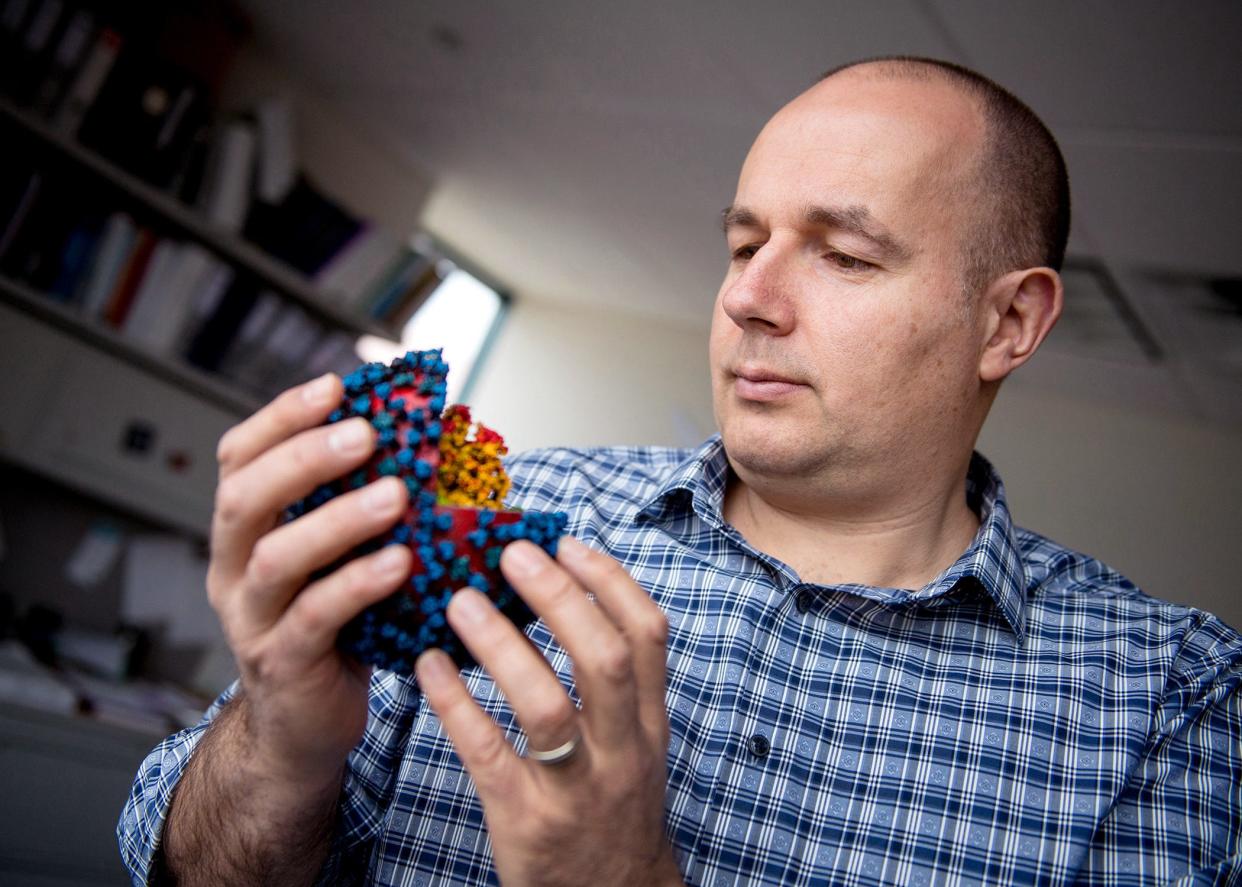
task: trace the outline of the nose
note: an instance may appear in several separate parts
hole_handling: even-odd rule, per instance
[[[727,280],[721,294],[721,308],[741,330],[782,337],[792,331],[795,317],[793,267],[796,261],[795,251],[771,238],[757,250],[740,271]]]

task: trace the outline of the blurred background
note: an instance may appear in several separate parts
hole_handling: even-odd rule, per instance
[[[124,883],[111,831],[138,759],[162,735],[195,717],[233,672],[202,590],[218,436],[287,385],[415,348],[445,346],[453,391],[515,448],[640,442],[692,446],[714,431],[706,359],[708,315],[728,258],[718,224],[748,146],[769,115],[835,64],[876,54],[926,54],[974,67],[1016,93],[1049,123],[1067,156],[1075,201],[1065,316],[1039,356],[1005,385],[979,445],[1004,475],[1017,522],[1104,559],[1156,596],[1210,610],[1242,627],[1242,469],[1242,70],[1242,6],[1231,2],[992,3],[987,0],[800,0],[763,6],[737,2],[303,2],[106,3],[83,0],[0,0],[0,657],[0,882],[43,885]]]

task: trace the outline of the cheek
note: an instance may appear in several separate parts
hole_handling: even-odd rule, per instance
[[[722,361],[727,355],[732,342],[736,340],[741,331],[732,321],[723,310],[719,295],[714,303],[709,339],[709,357],[713,371],[717,369]]]
[[[855,312],[839,315],[837,319],[837,334],[820,341],[819,350],[827,369],[839,374],[847,384],[833,387],[845,396],[847,409],[851,406],[873,410],[889,410],[926,399],[928,391],[941,388],[952,371],[946,362],[947,349],[958,347],[958,343],[950,342],[943,327],[925,318],[912,317],[910,307],[902,309],[888,308],[872,312]]]
[[[908,341],[909,318],[900,311],[866,303],[860,299],[858,306],[843,307],[817,319],[818,334],[813,349],[822,366],[834,373],[856,378],[882,380],[893,376],[896,371],[907,363],[905,352]]]

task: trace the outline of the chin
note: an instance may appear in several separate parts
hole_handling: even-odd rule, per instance
[[[772,477],[804,477],[819,473],[831,461],[831,450],[822,431],[784,427],[773,421],[735,421],[722,423],[722,440],[730,462],[738,473]]]

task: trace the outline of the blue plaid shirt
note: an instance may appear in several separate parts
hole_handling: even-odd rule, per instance
[[[1012,524],[1000,480],[981,456],[973,459],[967,497],[982,521],[974,543],[945,573],[919,590],[804,584],[790,567],[750,547],[721,517],[727,467],[719,437],[695,451],[629,448],[540,451],[513,461],[514,501],[524,507],[569,512],[571,533],[620,560],[663,608],[670,622],[667,701],[671,724],[665,828],[689,884],[1198,884],[1242,883],[1242,637],[1207,613],[1150,599],[1112,569]],[[350,758],[325,882],[417,885],[496,882],[482,810],[470,780],[412,680],[381,672],[374,674],[367,734]],[[218,703],[199,726],[166,739],[145,761],[118,825],[122,855],[138,883],[146,878],[174,787]],[[467,674],[472,692],[521,748],[525,742],[495,684],[477,668]],[[540,622],[529,632],[570,687],[570,663]]]

